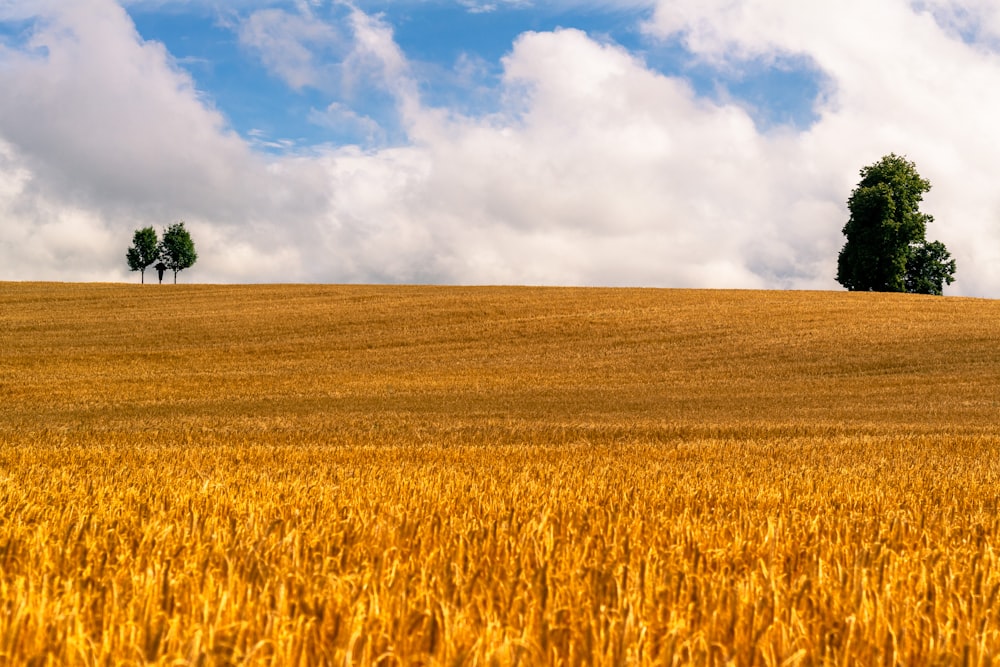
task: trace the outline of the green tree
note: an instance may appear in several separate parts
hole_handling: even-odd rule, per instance
[[[954,274],[956,270],[956,262],[951,256],[944,244],[938,241],[932,241],[913,247],[907,264],[906,287],[906,292],[941,296],[943,292],[943,285],[954,283]]]
[[[173,271],[175,285],[177,281],[177,272],[190,267],[197,261],[197,255],[193,241],[189,233],[185,228],[183,221],[173,224],[166,230],[160,245],[159,257],[168,269]]]
[[[141,271],[141,282],[144,283],[144,270],[159,259],[159,243],[156,232],[152,226],[134,231],[133,244],[127,251],[126,258],[131,271]]]
[[[846,242],[838,258],[837,280],[850,291],[914,292],[941,295],[944,281],[950,284],[954,281],[955,264],[945,246],[937,241],[927,243],[925,236],[927,226],[934,218],[919,211],[923,195],[931,189],[930,181],[920,177],[913,162],[892,153],[860,171],[861,180],[848,199],[850,218],[843,229]]]

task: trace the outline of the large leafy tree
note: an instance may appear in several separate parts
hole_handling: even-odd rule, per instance
[[[912,292],[941,295],[944,283],[953,283],[956,266],[945,246],[938,241],[928,243],[925,238],[927,226],[934,218],[919,211],[923,195],[931,189],[930,182],[918,174],[914,163],[893,153],[860,170],[861,180],[847,201],[851,217],[842,230],[847,240],[839,255],[837,280],[850,291]]]
[[[141,271],[141,282],[144,283],[144,270],[158,260],[160,251],[157,235],[153,227],[147,227],[134,231],[133,244],[127,251],[126,258],[131,271]]]
[[[159,256],[166,268],[174,272],[174,283],[177,283],[177,272],[190,267],[197,261],[197,255],[193,241],[183,222],[173,223],[166,231],[160,244]]]

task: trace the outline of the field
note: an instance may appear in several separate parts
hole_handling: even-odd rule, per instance
[[[1000,642],[1000,303],[982,300],[848,293],[432,287],[87,285],[0,283],[0,664],[58,664],[699,665],[997,664]]]

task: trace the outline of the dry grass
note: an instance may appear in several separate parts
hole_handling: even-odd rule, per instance
[[[988,664],[1000,651],[1000,339],[1000,305],[988,301],[865,294],[623,290],[282,286],[0,285],[0,664],[773,664]]]

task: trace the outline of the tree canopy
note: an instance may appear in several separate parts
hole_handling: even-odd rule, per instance
[[[167,229],[160,244],[159,257],[166,267],[174,273],[174,282],[176,285],[178,272],[191,266],[197,261],[197,255],[193,241],[182,220],[173,224]]]
[[[127,251],[126,258],[131,271],[141,271],[141,282],[144,283],[144,270],[159,259],[159,243],[157,235],[153,227],[148,227],[134,231],[133,244]]]
[[[924,192],[931,190],[930,182],[919,175],[913,162],[891,153],[860,171],[861,180],[848,199],[850,218],[843,229],[846,242],[838,258],[837,280],[850,291],[908,292],[941,295],[945,284],[953,283],[956,266],[944,244],[938,241],[928,242],[925,237],[927,225],[933,222],[933,217],[919,211]]]

